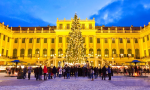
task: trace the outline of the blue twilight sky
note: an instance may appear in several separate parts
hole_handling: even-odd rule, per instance
[[[71,19],[74,15],[76,11],[77,14],[79,18],[80,16],[80,19],[87,19],[85,18],[91,19],[95,18],[96,24],[96,25],[115,26],[132,26],[130,25],[137,26],[142,26],[147,25],[150,20],[150,0],[0,0],[0,22],[4,22],[5,24],[10,26],[17,27],[20,25],[22,27],[29,27],[53,25],[56,25],[56,22],[57,18],[62,19],[66,18],[67,19]]]

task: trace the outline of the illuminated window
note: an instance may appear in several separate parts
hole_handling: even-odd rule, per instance
[[[112,43],[115,43],[115,38],[112,38]]]
[[[13,57],[16,58],[17,56],[17,49],[13,49]]]
[[[101,49],[97,49],[97,56],[100,57],[101,57]]]
[[[37,49],[35,51],[35,57],[40,57],[40,51],[41,50]]]
[[[108,58],[109,56],[109,50],[107,49],[105,49],[105,58]]]
[[[13,42],[18,43],[18,38],[15,38],[15,41]]]
[[[54,57],[55,53],[55,50],[53,49],[51,49],[50,53],[51,55],[49,56]]]
[[[63,54],[62,49],[58,49],[58,57],[61,58]]]
[[[105,43],[108,43],[108,39],[106,37],[104,40]]]
[[[37,38],[37,43],[40,43],[40,38]]]
[[[82,29],[85,29],[85,24],[82,24]]]
[[[67,24],[67,29],[70,29],[70,24]]]
[[[25,51],[26,50],[22,49],[21,48],[20,57],[24,57],[24,53]]]
[[[62,37],[59,37],[59,43],[62,43]]]
[[[44,43],[47,43],[47,38],[44,38]]]
[[[135,43],[138,43],[138,39],[136,37],[135,39]]]
[[[94,53],[93,49],[89,49],[89,56],[93,58],[94,57]]]
[[[123,39],[121,38],[119,38],[120,43],[123,43]]]
[[[92,29],[92,24],[89,24],[89,29]]]
[[[100,43],[100,38],[97,38],[97,43]]]
[[[28,57],[32,57],[32,49],[28,49]]]
[[[59,24],[59,29],[63,29],[63,25],[61,24]]]
[[[32,38],[30,38],[29,41],[29,43],[32,43]]]
[[[52,38],[51,41],[51,43],[54,43],[54,38]]]
[[[135,56],[137,59],[141,57],[140,56],[139,49],[135,49]]]
[[[22,38],[22,43],[25,43],[25,38]]]
[[[112,49],[112,53],[115,54],[116,54],[116,49]]]
[[[124,57],[124,49],[120,49],[120,57]]]
[[[43,49],[43,57],[45,57],[46,59],[47,55],[47,49]]]
[[[127,43],[130,43],[130,38],[127,38]]]

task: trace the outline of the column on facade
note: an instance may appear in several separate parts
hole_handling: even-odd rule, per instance
[[[140,55],[140,57],[143,57],[144,56],[143,43],[143,38],[141,36],[139,39],[140,42],[139,43],[140,51],[139,49]]]
[[[66,45],[66,36],[63,36],[63,57],[65,57]]]
[[[1,34],[0,41],[0,46],[1,50],[0,48],[0,53],[2,56],[2,46],[3,38],[3,34]]]
[[[96,55],[97,57],[96,53],[97,55],[96,50],[97,52],[96,44],[97,44],[96,40],[97,40],[96,36],[94,36],[94,52],[95,64],[94,66],[98,67],[97,66],[98,62],[96,58],[97,58]]]
[[[58,36],[56,36],[55,45],[56,56],[55,57],[55,62],[54,66],[56,66],[56,60],[58,56]]]
[[[25,40],[25,56],[23,57],[27,58],[28,56],[28,49],[29,39],[27,37]]]
[[[8,37],[5,37],[5,47],[4,52],[4,56],[6,56],[6,53],[8,41]]]
[[[14,42],[14,38],[11,38],[10,36],[9,46],[8,55],[10,57],[14,55],[12,55],[13,53],[13,49],[12,49]]]
[[[43,48],[44,38],[41,38],[40,43],[40,57],[43,57]]]
[[[150,56],[149,55],[147,44],[148,41],[146,37],[145,42],[146,52],[146,56]],[[144,36],[144,38],[145,38],[145,37]]]
[[[18,38],[18,43],[17,56],[19,60],[20,56],[20,52],[21,48],[20,50],[21,42],[22,38]]]
[[[101,38],[101,57],[104,58],[104,38]]]
[[[50,58],[50,54],[51,46],[51,41],[50,43],[51,39],[52,38],[48,38],[48,46],[47,55],[48,57],[46,58]]]
[[[134,43],[135,45],[134,40],[134,38],[131,38],[131,43],[132,51],[132,55],[133,53],[135,57],[135,50]]]
[[[124,50],[124,54],[127,54],[127,39],[125,38],[123,38]],[[126,55],[126,57],[127,57],[127,56]]]
[[[89,54],[88,56],[89,52],[89,36],[86,36],[86,42],[85,40],[86,46],[86,52],[88,58]]]
[[[116,52],[118,58],[120,53],[119,50],[119,38],[117,38],[115,39],[116,45]]]
[[[32,56],[36,57],[35,56],[35,50],[36,42],[36,38],[33,38],[33,43]]]

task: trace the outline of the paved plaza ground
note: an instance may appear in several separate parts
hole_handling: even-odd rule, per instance
[[[32,74],[31,80],[26,80],[28,79],[22,80],[24,79],[18,79],[15,77],[4,77],[5,75],[5,73],[0,73],[0,90],[150,90],[150,79],[148,78],[126,77],[122,75],[117,75],[113,76],[111,81],[108,80],[108,77],[105,81],[100,78],[96,79],[93,81],[90,80],[86,77],[79,77],[76,79],[73,77],[71,77],[71,79],[58,78],[58,76],[56,79],[52,79],[44,81],[45,80],[40,81],[36,81]]]

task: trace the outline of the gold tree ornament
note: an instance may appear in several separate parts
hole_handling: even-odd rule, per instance
[[[70,63],[74,63],[72,62],[77,63],[82,63],[80,62],[84,60],[84,55],[85,57],[84,53],[85,55],[84,50],[85,50],[83,40],[82,34],[80,30],[81,30],[80,26],[81,26],[79,22],[79,20],[77,16],[77,14],[75,14],[74,19],[72,21],[71,32],[69,32],[69,38],[68,42],[69,40],[68,46],[66,52],[66,62]]]

